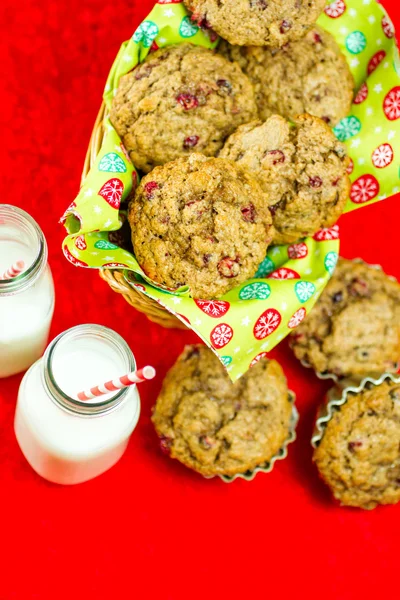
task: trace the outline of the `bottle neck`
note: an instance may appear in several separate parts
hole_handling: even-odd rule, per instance
[[[31,216],[23,210],[11,205],[0,204],[0,242],[6,243],[16,243],[24,245],[33,251],[33,259],[21,274],[11,279],[0,279],[0,296],[5,295],[11,295],[20,292],[34,284],[41,275],[46,267],[48,254],[47,244],[41,229]]]
[[[99,397],[98,401],[83,402],[70,396],[61,389],[56,374],[56,363],[65,365],[67,369],[74,370],[74,365],[65,360],[72,348],[76,348],[80,343],[91,343],[100,344],[110,352],[111,360],[117,361],[121,371],[121,375],[136,370],[136,364],[133,354],[123,338],[113,331],[103,326],[90,324],[77,326],[59,335],[48,347],[43,358],[43,364],[42,379],[47,392],[58,407],[79,416],[98,416],[109,412],[113,410],[126,400],[131,388],[122,389],[110,398],[103,399]],[[104,375],[100,372],[99,377],[104,379]],[[105,381],[98,381],[99,385]]]

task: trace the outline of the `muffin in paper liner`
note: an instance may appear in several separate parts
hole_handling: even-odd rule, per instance
[[[313,307],[336,267],[339,249],[339,227],[335,225],[289,246],[270,247],[254,278],[232,290],[217,300],[191,299],[187,286],[176,290],[166,289],[149,280],[138,264],[131,250],[118,241],[118,234],[123,222],[123,209],[136,187],[138,176],[106,112],[103,123],[104,137],[100,151],[75,200],[67,209],[61,220],[68,234],[63,243],[64,256],[75,266],[97,269],[121,269],[130,285],[159,304],[189,327],[216,353],[234,381],[247,371],[252,362],[270,351],[300,323]],[[356,84],[356,94],[350,115],[342,120],[334,129],[336,136],[346,145],[352,161],[349,170],[352,186],[345,212],[385,199],[398,192],[398,170],[393,140],[400,135],[400,63],[393,26],[383,7],[373,0],[366,5],[362,0],[329,1],[318,23],[335,37],[350,67]],[[187,42],[213,49],[218,45],[218,39],[211,30],[203,30],[194,23],[180,0],[160,0],[134,33],[131,39],[123,44],[111,69],[103,96],[106,107],[110,108],[120,77],[135,68],[151,51],[173,44]]]
[[[338,384],[342,387],[342,382],[348,380],[333,373],[327,372],[319,372],[314,369],[314,374],[321,380],[331,380]],[[360,258],[356,258],[352,260],[351,258],[352,262],[367,265],[373,269],[378,270],[384,272],[383,267],[378,264],[371,264],[367,262]],[[313,369],[312,365],[304,359],[297,359],[304,368]],[[397,282],[397,279],[393,276],[384,273],[390,280]],[[290,350],[293,350],[293,343],[290,338],[289,343]],[[360,377],[361,378],[354,378],[353,381],[358,382],[364,378]],[[400,363],[397,363],[396,372],[400,367]]]
[[[318,410],[313,433],[311,440],[311,445],[316,449],[323,437],[327,424],[336,412],[347,402],[348,393],[358,393],[363,391],[368,384],[378,386],[388,379],[397,384],[400,384],[400,375],[388,373],[366,376],[361,382],[350,379],[343,380],[331,388],[328,392],[324,401]]]
[[[258,473],[270,473],[273,469],[276,462],[285,459],[288,454],[288,446],[296,440],[296,427],[299,419],[299,415],[294,403],[296,399],[295,393],[289,390],[290,401],[293,403],[292,413],[289,425],[289,434],[283,445],[275,455],[271,457],[271,459],[253,469],[241,474],[236,474],[232,476],[222,475],[220,474],[212,476],[202,476],[206,479],[211,479],[218,477],[226,483],[230,483],[238,479],[242,479],[248,481],[252,481]]]

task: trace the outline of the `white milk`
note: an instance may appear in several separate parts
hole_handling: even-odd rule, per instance
[[[120,459],[126,448],[130,437],[138,421],[140,410],[140,399],[135,385],[120,391],[86,402],[77,401],[77,394],[81,391],[115,378],[135,369],[135,360],[127,345],[120,336],[108,329],[97,325],[84,325],[70,329],[51,343],[44,357],[32,366],[23,378],[20,388],[15,417],[15,431],[18,443],[28,462],[37,473],[49,481],[62,484],[75,484],[94,478],[110,468]]]
[[[47,245],[40,228],[28,214],[16,207],[0,204],[0,275],[16,262],[23,259],[25,266],[24,272],[16,278],[0,282],[0,378],[9,376],[27,369],[42,355],[47,343],[54,307],[54,287],[50,269],[47,264]]]

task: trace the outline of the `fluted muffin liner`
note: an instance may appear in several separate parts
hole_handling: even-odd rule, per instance
[[[336,374],[328,372],[320,372],[316,371],[310,363],[304,359],[300,359],[299,362],[306,368],[313,369],[315,374],[319,380],[332,380],[337,384],[345,380],[345,377],[341,377]],[[351,261],[357,263],[361,263],[370,267],[370,268],[384,272],[383,267],[378,264],[370,264],[360,258],[356,258]],[[390,280],[397,282],[397,279],[393,276],[385,274]],[[363,379],[363,376],[359,376],[353,380],[359,382]],[[293,343],[290,339],[289,344],[290,347],[293,351]],[[396,372],[400,367],[400,363],[397,363]]]
[[[63,243],[63,251],[67,259],[77,267],[121,269],[130,285],[157,302],[193,330],[216,353],[234,381],[247,371],[251,364],[272,349],[298,325],[311,310],[334,270],[339,253],[339,230],[337,226],[317,232],[314,236],[290,245],[270,247],[254,278],[232,290],[217,300],[191,299],[187,286],[176,290],[166,289],[147,278],[132,253],[124,248],[120,229],[127,215],[121,208],[137,185],[138,175],[106,113],[103,124],[105,133],[100,151],[74,202],[70,205],[61,219],[68,233]],[[393,26],[383,7],[373,0],[337,0],[328,4],[317,23],[335,36],[347,60],[355,79],[357,94],[350,115],[342,120],[334,129],[336,136],[346,144],[351,160],[351,193],[346,208],[347,212],[389,197],[397,192],[398,176],[392,140],[400,135],[400,63]],[[182,2],[175,0],[160,0],[134,33],[132,38],[123,44],[112,67],[104,92],[104,102],[109,109],[121,76],[134,69],[153,50],[173,44],[186,42],[211,48],[217,47],[218,39],[210,29],[204,31],[192,22]]]
[[[231,483],[239,478],[248,481],[252,481],[258,473],[270,473],[273,469],[276,462],[285,459],[288,454],[288,446],[296,440],[296,429],[299,418],[298,412],[295,406],[296,396],[291,390],[288,391],[292,405],[292,412],[289,424],[288,436],[281,447],[276,454],[271,457],[270,460],[265,462],[251,470],[231,476],[218,474],[214,476],[202,476],[206,479],[211,479],[218,477],[226,483]]]
[[[322,439],[327,425],[333,416],[347,401],[349,393],[360,393],[369,385],[380,386],[386,379],[398,384],[400,383],[400,375],[388,373],[384,373],[380,375],[370,376],[366,377],[360,382],[349,379],[343,380],[331,388],[326,395],[325,401],[320,407],[317,414],[314,430],[311,440],[311,444],[315,449]]]

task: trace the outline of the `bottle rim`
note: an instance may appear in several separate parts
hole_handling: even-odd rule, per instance
[[[43,233],[36,221],[24,210],[9,204],[0,204],[0,232],[1,226],[3,220],[14,221],[15,225],[23,226],[32,236],[36,243],[37,251],[34,259],[29,267],[19,275],[11,279],[0,280],[0,295],[10,295],[24,290],[34,284],[43,271],[47,264],[48,252],[47,244]]]
[[[71,397],[62,390],[58,384],[54,374],[53,363],[55,355],[60,343],[75,341],[89,336],[105,341],[116,349],[125,363],[126,372],[130,372],[136,370],[136,360],[129,346],[121,336],[109,328],[95,324],[86,324],[76,326],[62,333],[53,340],[48,347],[44,355],[43,362],[43,382],[52,400],[61,408],[71,413],[82,416],[95,416],[107,413],[113,410],[123,402],[127,397],[133,386],[119,390],[115,395],[108,399],[97,402],[85,402]]]

